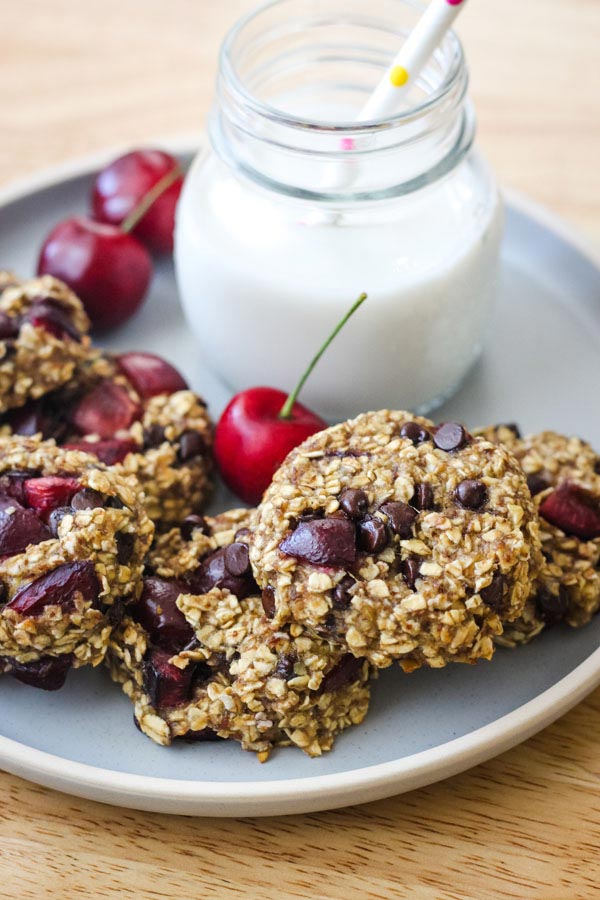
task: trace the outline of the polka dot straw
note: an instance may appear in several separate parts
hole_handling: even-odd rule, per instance
[[[358,121],[365,121],[392,116],[402,108],[403,98],[433,54],[461,10],[466,4],[467,0],[432,0],[413,30],[410,34],[372,95],[359,114]]]

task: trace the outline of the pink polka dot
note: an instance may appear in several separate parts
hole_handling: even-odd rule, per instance
[[[450,5],[459,5],[464,1],[462,0],[447,0],[447,3]]]
[[[352,138],[341,138],[341,145],[342,149],[346,151],[350,151],[355,148],[354,139]]]

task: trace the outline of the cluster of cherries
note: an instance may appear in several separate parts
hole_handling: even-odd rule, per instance
[[[94,327],[101,330],[112,328],[123,323],[135,313],[143,302],[152,274],[152,261],[150,253],[162,254],[172,252],[175,209],[183,183],[182,172],[176,159],[167,153],[156,150],[136,150],[118,158],[99,172],[93,184],[90,200],[92,216],[74,216],[59,222],[44,241],[39,258],[38,273],[53,275],[68,284],[81,299]]]

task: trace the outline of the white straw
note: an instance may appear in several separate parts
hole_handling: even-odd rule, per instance
[[[422,16],[391,64],[375,90],[359,114],[357,121],[365,121],[389,117],[400,110],[404,97],[412,88],[416,80],[460,12],[468,0],[432,0]]]

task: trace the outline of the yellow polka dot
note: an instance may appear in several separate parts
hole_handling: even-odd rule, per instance
[[[404,67],[400,66],[394,66],[391,71],[390,76],[390,80],[393,86],[398,87],[405,85],[408,81],[410,77],[408,71]]]

